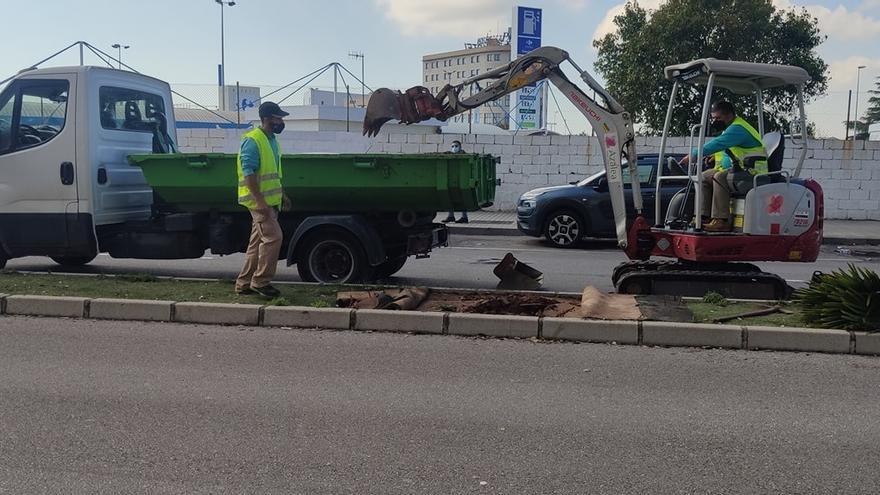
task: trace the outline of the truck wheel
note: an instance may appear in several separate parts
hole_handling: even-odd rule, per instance
[[[548,241],[552,243],[554,247],[567,248],[575,247],[585,232],[586,226],[584,222],[579,215],[569,210],[558,210],[549,215],[545,224],[544,233]]]
[[[378,279],[388,278],[398,272],[405,264],[408,258],[405,256],[401,256],[401,257],[390,259],[375,267],[375,277]]]
[[[367,261],[366,255],[360,241],[348,232],[336,230],[326,230],[312,233],[305,240],[297,260],[297,268],[302,281],[332,284],[341,284],[362,282],[369,279],[372,271]]]
[[[60,265],[67,266],[83,266],[89,263],[95,259],[96,255],[89,256],[59,256],[51,257],[51,259]]]

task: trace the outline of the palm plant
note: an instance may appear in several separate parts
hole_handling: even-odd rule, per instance
[[[814,274],[809,286],[795,291],[794,296],[795,302],[801,306],[803,313],[803,321],[819,327],[851,330],[874,331],[880,330],[880,274],[851,264],[846,268],[827,274],[818,272]]]

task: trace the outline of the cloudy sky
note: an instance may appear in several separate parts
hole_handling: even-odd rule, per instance
[[[332,61],[339,61],[359,74],[360,64],[347,56],[352,49],[365,53],[366,81],[371,86],[406,87],[421,83],[421,56],[428,53],[458,49],[479,36],[505,30],[509,24],[514,3],[543,8],[544,44],[565,48],[580,66],[591,70],[595,55],[591,40],[612,28],[611,18],[623,8],[618,0],[365,0],[238,0],[237,5],[226,10],[226,80],[252,85],[276,86],[288,83]],[[128,44],[123,60],[140,71],[176,84],[203,85],[208,92],[216,82],[220,51],[220,7],[212,0],[0,0],[4,8],[5,47],[0,62],[0,80],[77,40],[85,40],[110,52],[112,43]],[[828,39],[819,50],[832,69],[828,95],[807,109],[822,135],[841,136],[846,112],[847,89],[855,89],[857,66],[866,65],[861,77],[862,109],[866,108],[867,92],[880,72],[880,0],[773,0],[779,6],[804,6],[817,17]],[[588,128],[566,102],[559,103],[573,133]],[[560,114],[551,102],[550,119],[558,123],[557,130],[565,131]],[[57,60],[59,64],[77,64],[78,55],[72,53]],[[312,86],[329,87],[333,78],[316,79]],[[641,0],[643,6],[654,8],[663,0]]]

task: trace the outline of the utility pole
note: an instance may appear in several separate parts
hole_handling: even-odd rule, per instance
[[[365,107],[365,93],[364,70],[364,60],[365,58],[363,52],[350,51],[349,56],[353,58],[359,58],[361,61],[361,72],[362,94],[361,107]]]
[[[226,110],[225,105],[225,100],[226,100],[224,92],[225,80],[225,53],[224,12],[224,7],[231,7],[237,4],[232,0],[215,0],[216,3],[220,5],[221,15],[221,27],[220,31],[221,37],[221,61],[218,80],[221,91],[221,110]]]
[[[847,115],[845,125],[845,137],[844,141],[849,140],[849,131],[851,115],[850,110],[851,112],[852,94],[852,90],[848,90],[848,96]]]
[[[853,140],[857,140],[858,132],[859,114],[858,111],[860,91],[860,76],[861,70],[867,66],[862,65],[857,67],[857,82],[855,102],[854,122],[853,135]]]
[[[116,48],[118,51],[118,67],[121,71],[122,67],[122,50],[125,49],[129,49],[130,47],[129,45],[125,45],[117,43],[110,46],[113,48]]]

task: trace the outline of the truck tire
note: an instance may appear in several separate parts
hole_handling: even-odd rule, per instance
[[[322,229],[308,235],[302,243],[302,247],[298,249],[297,266],[298,273],[303,281],[331,284],[342,284],[363,282],[369,280],[372,276],[372,269],[369,265],[364,249],[360,241],[350,233],[336,229]]]
[[[93,255],[89,256],[55,256],[50,258],[60,265],[65,266],[83,266],[89,263],[95,259],[97,255]]]
[[[407,256],[401,256],[401,257],[390,259],[375,267],[375,277],[378,279],[382,279],[390,277],[398,272],[405,264],[408,258]]]

